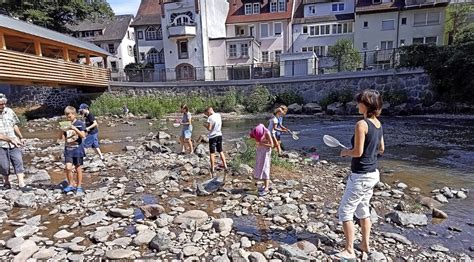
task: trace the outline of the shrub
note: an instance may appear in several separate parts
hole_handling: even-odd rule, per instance
[[[237,92],[234,90],[232,90],[225,95],[220,103],[220,107],[222,112],[230,112],[235,111],[235,109],[237,105],[239,102],[239,98]]]
[[[395,89],[397,90],[383,92],[382,95],[383,100],[384,102],[388,102],[392,105],[399,105],[407,102],[408,100],[408,95],[406,91],[405,90]]]
[[[324,98],[319,101],[319,105],[320,104],[322,108],[326,109],[328,105],[329,105],[336,102],[345,103],[343,104],[350,102],[354,100],[354,95],[351,89],[347,88],[339,91],[332,91]]]
[[[273,102],[274,101],[274,97],[272,96],[267,88],[261,85],[257,85],[255,89],[248,98],[244,101],[247,111],[251,113],[262,112],[268,108]]]
[[[303,104],[304,102],[304,98],[300,95],[297,93],[293,91],[288,91],[277,94],[277,95],[275,99],[275,103],[287,105],[290,105],[295,103],[299,104]]]

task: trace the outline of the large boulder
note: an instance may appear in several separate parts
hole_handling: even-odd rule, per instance
[[[345,115],[346,113],[345,107],[343,103],[338,102],[334,102],[336,103],[329,104],[326,109],[326,113],[330,115]]]
[[[179,215],[174,218],[173,223],[178,224],[189,224],[195,221],[197,225],[202,225],[208,218],[208,214],[205,212],[201,210],[191,210]]]
[[[288,106],[288,113],[293,114],[301,114],[303,111],[303,107],[300,105],[295,103]]]
[[[46,170],[38,170],[38,171],[27,176],[26,175],[25,182],[27,184],[31,184],[46,183],[51,181],[51,178]]]
[[[304,105],[303,108],[304,113],[311,114],[320,113],[322,112],[322,108],[319,104],[315,103],[308,103]]]
[[[446,112],[449,108],[449,106],[445,103],[441,102],[437,102],[432,105],[428,107],[425,108],[425,112],[431,114],[435,114],[446,113]]]
[[[167,170],[160,170],[156,171],[151,174],[149,174],[145,175],[145,183],[149,184],[150,185],[154,185],[158,184],[162,182],[170,176],[170,172]]]
[[[358,113],[357,102],[353,101],[346,103],[345,109],[346,107],[346,113],[350,115],[357,115]]]
[[[165,251],[169,249],[171,244],[171,238],[166,235],[158,233],[154,238],[153,238],[149,244],[150,248],[154,249],[158,252],[160,252]]]
[[[387,214],[386,217],[390,218],[393,222],[399,224],[397,225],[406,226],[410,225],[421,226],[426,226],[428,221],[428,219],[426,215],[425,214],[407,213],[399,211],[394,211],[394,212]]]
[[[196,154],[200,157],[203,157],[207,155],[209,151],[208,152],[208,147],[206,147],[206,146],[202,144],[198,144],[195,149],[194,152]]]

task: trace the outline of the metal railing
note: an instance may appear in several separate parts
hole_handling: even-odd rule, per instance
[[[306,59],[264,63],[244,64],[220,66],[194,67],[187,66],[183,67],[154,69],[130,70],[120,70],[111,74],[111,81],[130,82],[159,82],[182,81],[217,81],[240,80],[304,76],[310,75],[329,74],[341,72],[372,70],[385,70],[392,69],[398,66],[400,61],[399,49],[387,49],[359,52],[360,62],[349,66],[343,62],[332,56],[322,56],[312,59]]]

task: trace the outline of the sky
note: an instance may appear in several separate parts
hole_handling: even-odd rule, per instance
[[[141,1],[139,0],[108,0],[107,2],[109,3],[113,10],[116,15],[127,14],[131,14],[135,16]]]

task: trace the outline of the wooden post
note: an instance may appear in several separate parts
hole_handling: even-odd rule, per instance
[[[86,63],[87,65],[91,65],[90,55],[88,52],[86,55]]]
[[[104,68],[108,68],[107,60],[107,56],[104,56],[103,59],[104,64],[103,62],[104,65]]]
[[[42,56],[42,53],[41,44],[39,40],[34,40],[35,55],[36,54],[38,56]]]
[[[6,50],[6,46],[4,34],[3,32],[0,32],[0,49],[5,50]]]
[[[63,47],[63,59],[66,61],[70,61],[69,52],[68,48],[67,47]]]

